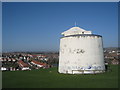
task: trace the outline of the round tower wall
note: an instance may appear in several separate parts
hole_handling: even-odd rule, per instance
[[[104,61],[103,49],[102,38],[101,36],[93,35],[95,36],[90,35],[78,36],[80,35],[76,35],[74,36],[62,37],[60,40],[60,50],[59,54],[60,52],[59,59],[59,70],[57,70],[61,73],[67,73],[71,74],[78,73],[99,73],[105,70]]]

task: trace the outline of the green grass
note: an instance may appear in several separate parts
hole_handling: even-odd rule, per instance
[[[61,74],[57,72],[57,68],[56,67],[47,69],[43,69],[27,71],[15,71],[9,72],[11,71],[5,72],[3,72],[2,77],[2,84],[3,88],[118,88],[118,66],[116,65],[111,65],[111,67],[112,71],[103,73],[102,74],[90,75],[79,75]]]

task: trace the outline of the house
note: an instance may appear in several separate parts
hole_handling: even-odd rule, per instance
[[[33,60],[30,62],[38,67],[45,67],[46,65],[46,64],[38,62],[38,61]]]
[[[119,61],[115,59],[114,60],[113,59],[111,63],[115,65],[118,65],[119,63]]]
[[[8,68],[2,67],[1,66],[1,71],[6,71],[7,69]]]
[[[21,60],[18,60],[18,63],[21,69],[24,70],[31,70],[29,67],[29,65],[25,63]]]

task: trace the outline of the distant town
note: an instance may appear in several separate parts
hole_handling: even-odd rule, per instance
[[[1,58],[0,59],[1,63],[2,61],[2,65],[1,70],[4,71],[9,71],[24,70],[28,70],[37,69],[44,68],[42,69],[49,68],[59,65],[58,64],[58,53],[50,53],[52,52],[46,53],[42,52],[38,53],[34,52],[10,52],[12,53],[8,52],[10,53],[3,53]]]
[[[0,62],[2,62],[2,64],[0,68],[3,71],[12,71],[25,70],[23,71],[27,70],[40,69],[40,68],[44,69],[53,67],[57,67],[58,66],[59,58],[59,53],[57,52],[10,52],[6,53],[2,53],[2,57],[0,57]],[[119,59],[120,54],[120,50],[117,48],[104,48],[104,56],[105,64],[107,65],[112,64],[116,65],[120,64],[120,57]]]

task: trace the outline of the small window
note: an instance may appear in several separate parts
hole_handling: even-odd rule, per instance
[[[84,32],[81,33],[84,34]]]

